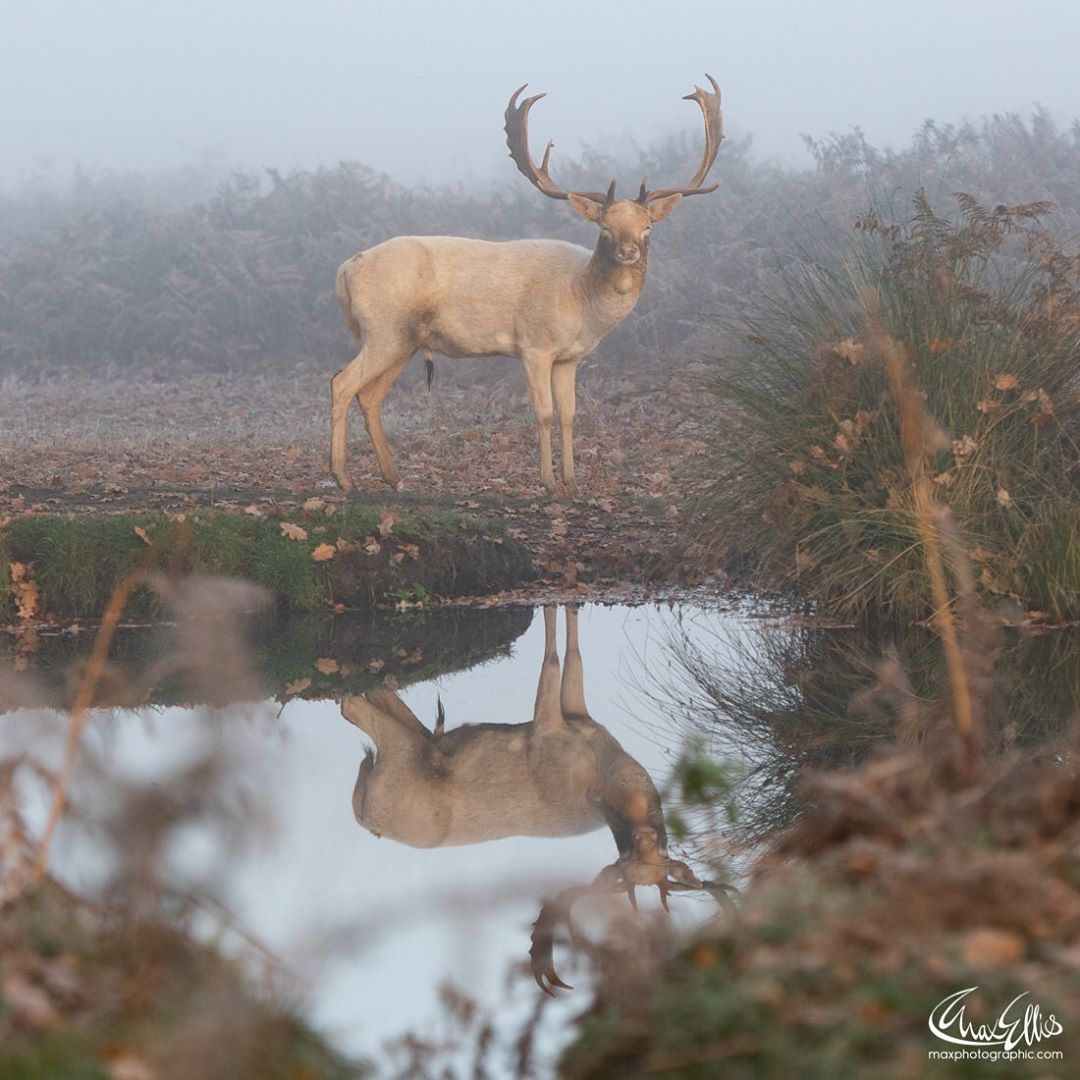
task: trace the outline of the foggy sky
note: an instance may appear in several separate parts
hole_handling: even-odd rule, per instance
[[[1043,105],[1066,124],[1080,113],[1075,51],[1080,35],[1080,6],[1063,0],[904,0],[808,0],[571,2],[550,0],[537,4],[286,0],[0,0],[0,184],[19,182],[42,170],[63,178],[73,165],[118,170],[191,165],[212,151],[230,166],[291,168],[358,159],[403,181],[472,181],[513,176],[503,145],[501,114],[511,90],[524,81],[551,94],[534,110],[534,145],[554,134],[558,153],[574,155],[585,142],[606,150],[700,124],[695,108],[679,99],[709,70],[722,85],[728,134],[752,134],[759,154],[801,161],[801,132],[821,136],[861,126],[874,144],[902,145],[925,118],[952,121]]]

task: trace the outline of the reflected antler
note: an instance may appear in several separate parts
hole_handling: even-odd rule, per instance
[[[579,191],[571,193],[558,187],[551,178],[548,169],[553,143],[551,139],[547,144],[539,167],[532,159],[528,146],[528,116],[532,106],[547,94],[541,93],[530,96],[518,105],[518,99],[528,84],[523,84],[512,95],[505,111],[505,128],[510,155],[520,172],[543,193],[552,198],[566,200],[572,193],[605,206],[614,200],[615,179],[611,183],[607,194],[593,191]]]
[[[723,136],[723,126],[719,85],[714,78],[709,74],[705,75],[714,89],[711,93],[695,85],[694,91],[682,99],[697,102],[702,112],[705,128],[705,146],[700,164],[687,187],[679,188],[648,190],[647,179],[642,179],[638,202],[645,205],[662,198],[677,194],[685,196],[709,193],[719,188],[719,181],[708,186],[701,186],[715,161]]]
[[[633,882],[627,877],[621,860],[604,868],[590,885],[572,887],[561,892],[552,900],[544,902],[532,929],[529,954],[532,973],[537,984],[544,993],[555,997],[553,987],[572,990],[557,974],[554,964],[554,941],[559,925],[565,925],[573,945],[579,949],[581,942],[574,928],[571,916],[573,905],[586,894],[626,892],[633,910],[637,910]],[[670,860],[666,877],[658,883],[663,909],[669,913],[667,898],[671,892],[707,891],[717,899],[729,903],[731,894],[738,895],[738,890],[728,884],[700,880],[684,862]]]

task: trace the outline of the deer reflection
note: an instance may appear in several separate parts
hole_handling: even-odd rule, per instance
[[[531,722],[518,724],[476,724],[445,731],[441,702],[434,730],[429,730],[393,691],[385,689],[342,700],[342,714],[375,742],[360,766],[352,800],[356,821],[371,832],[418,848],[470,844],[512,836],[568,836],[588,832],[607,823],[618,850],[618,859],[603,870],[591,885],[569,889],[543,905],[533,929],[530,953],[535,980],[546,993],[552,985],[568,988],[557,976],[553,962],[554,936],[560,923],[570,924],[570,908],[579,897],[590,892],[625,892],[636,909],[635,887],[658,885],[665,910],[669,891],[718,887],[699,880],[686,864],[670,858],[660,796],[650,776],[589,713],[585,702],[576,608],[566,607],[566,658],[561,671],[556,645],[556,609],[544,609],[545,650]]]

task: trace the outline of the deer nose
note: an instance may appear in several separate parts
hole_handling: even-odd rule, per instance
[[[621,259],[628,260],[633,260],[638,258],[640,254],[640,249],[636,243],[627,243],[625,244],[620,244],[617,249],[617,256]]]

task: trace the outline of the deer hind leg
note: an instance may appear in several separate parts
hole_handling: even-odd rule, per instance
[[[553,360],[551,356],[538,354],[524,358],[524,369],[532,406],[537,422],[540,452],[541,480],[548,493],[555,494],[556,488],[552,457],[551,433],[553,413],[552,394],[552,376]]]
[[[398,339],[382,339],[371,336],[359,354],[331,379],[332,400],[331,423],[331,470],[341,490],[348,491],[353,487],[346,472],[349,410],[354,396],[361,405],[375,448],[383,478],[395,487],[399,482],[382,427],[378,411],[383,397],[414,351],[411,346]],[[373,425],[369,412],[375,416]]]
[[[389,446],[381,420],[382,403],[393,382],[399,377],[415,350],[410,344],[400,347],[392,364],[377,377],[363,386],[355,395],[363,414],[366,426],[374,448],[383,480],[394,489],[401,490],[403,485]]]
[[[576,494],[577,488],[576,481],[573,442],[573,431],[576,408],[576,373],[579,361],[564,361],[555,364],[552,370],[552,390],[555,408],[558,414],[561,436],[561,473],[562,479],[570,494]]]

